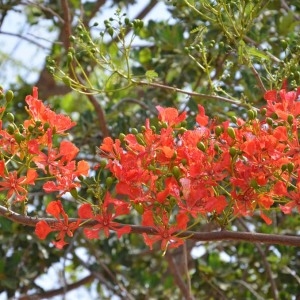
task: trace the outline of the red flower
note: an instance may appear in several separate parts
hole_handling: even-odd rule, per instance
[[[0,183],[0,191],[8,191],[7,194],[7,198],[8,200],[13,197],[15,198],[15,201],[23,201],[26,199],[28,192],[26,188],[26,185],[34,185],[37,177],[37,172],[33,169],[28,169],[26,176],[24,176],[18,177],[18,175],[17,171],[13,171],[8,173],[8,175],[5,174],[5,163],[2,159],[0,162],[0,175],[2,179]]]
[[[129,209],[128,204],[116,199],[112,198],[109,193],[106,193],[103,204],[101,208],[101,212],[95,215],[92,209],[91,204],[87,203],[81,206],[78,211],[80,218],[87,219],[92,219],[98,222],[98,224],[94,225],[91,229],[87,228],[84,229],[84,232],[87,238],[91,239],[99,237],[99,232],[102,230],[107,238],[110,234],[110,230],[116,231],[118,238],[120,238],[124,234],[128,234],[131,230],[131,226],[123,226],[118,223],[113,221],[116,217],[129,213]]]
[[[52,242],[57,248],[61,249],[67,244],[64,239],[66,235],[73,238],[73,233],[79,226],[80,221],[69,223],[68,215],[66,214],[60,200],[56,201],[53,201],[48,204],[46,211],[49,214],[55,217],[57,220],[54,224],[54,222],[50,225],[44,220],[37,222],[35,232],[40,239],[45,239],[50,232],[58,231],[59,232],[56,237],[56,240]]]
[[[159,114],[158,119],[162,122],[164,122],[171,126],[178,124],[185,120],[186,116],[186,112],[183,112],[183,113],[179,115],[179,113],[177,109],[168,107],[169,108],[164,108],[160,106],[156,106],[156,108],[159,112]]]
[[[44,105],[42,101],[38,99],[38,91],[37,87],[33,87],[33,95],[28,95],[25,100],[28,105],[28,111],[34,121],[41,121],[43,126],[46,122],[49,124],[51,129],[52,129],[57,133],[62,133],[76,125],[76,123],[71,121],[71,119],[67,116],[61,115],[54,112],[49,108]],[[30,122],[27,122],[26,126],[28,126]]]
[[[188,216],[184,213],[178,213],[176,219],[177,223],[173,225],[169,225],[169,220],[166,214],[163,213],[161,224],[155,224],[153,212],[149,210],[143,213],[143,220],[142,224],[145,226],[150,226],[156,228],[157,234],[151,236],[145,233],[143,235],[144,241],[150,248],[152,251],[153,244],[161,240],[161,250],[165,251],[168,247],[171,248],[175,248],[183,244],[183,239],[173,234],[177,232],[186,230],[188,221]]]

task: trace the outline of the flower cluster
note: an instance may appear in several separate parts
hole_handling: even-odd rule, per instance
[[[249,110],[247,120],[236,119],[234,123],[227,121],[218,125],[215,120],[210,120],[205,114],[204,108],[199,105],[194,129],[187,130],[184,125],[186,113],[180,113],[174,108],[157,107],[159,114],[160,128],[151,127],[148,119],[140,133],[136,130],[113,141],[110,137],[106,138],[101,146],[102,156],[108,159],[107,167],[117,180],[116,189],[118,194],[127,196],[133,207],[142,214],[142,225],[155,227],[159,234],[154,238],[144,234],[144,240],[150,247],[158,240],[162,240],[162,248],[180,245],[180,240],[172,233],[187,230],[188,225],[195,223],[198,217],[208,217],[218,219],[222,227],[231,218],[242,216],[252,216],[257,210],[268,225],[273,221],[268,215],[270,208],[279,209],[285,214],[290,213],[295,206],[300,212],[299,144],[298,131],[300,127],[300,104],[298,100],[300,89],[296,91],[269,91],[265,94],[266,106],[261,109],[262,118],[258,119],[256,110]]]
[[[57,248],[61,248],[66,244],[65,237],[72,237],[75,230],[89,219],[89,226],[82,230],[88,239],[98,238],[101,231],[108,238],[110,231],[115,231],[119,237],[130,232],[132,227],[116,222],[117,217],[136,211],[141,215],[141,225],[152,227],[154,235],[143,233],[144,242],[151,248],[155,242],[160,241],[163,250],[181,245],[184,241],[177,234],[195,225],[201,219],[215,220],[222,228],[235,217],[252,216],[257,212],[267,224],[273,223],[269,213],[271,209],[289,214],[294,210],[300,212],[300,157],[298,132],[300,128],[300,87],[297,91],[275,90],[267,91],[265,95],[266,105],[260,111],[261,117],[257,118],[257,110],[249,110],[247,120],[239,118],[218,124],[217,120],[208,118],[203,107],[199,104],[193,129],[186,129],[186,112],[181,113],[175,108],[157,107],[159,126],[150,126],[150,119],[146,121],[140,132],[134,128],[130,134],[121,134],[119,139],[105,138],[100,147],[101,158],[112,175],[114,184],[104,188],[98,177],[93,179],[96,199],[80,197],[82,205],[78,209],[79,219],[71,222],[60,200],[51,201],[45,210],[56,219],[52,221],[41,220],[37,223],[35,233],[41,239],[45,239],[51,232],[57,232],[54,244]],[[8,206],[15,202],[27,201],[29,197],[28,191],[39,180],[45,180],[43,188],[46,193],[56,192],[58,199],[70,191],[73,196],[82,185],[78,179],[89,174],[89,164],[85,161],[75,161],[79,150],[74,144],[65,139],[66,132],[75,125],[69,117],[55,113],[38,99],[37,89],[33,88],[33,96],[26,96],[27,110],[30,118],[18,127],[14,121],[14,116],[8,112],[6,124],[0,120],[0,191],[6,193],[6,201]],[[1,120],[5,111],[5,107],[1,107],[0,112]],[[58,136],[60,141],[59,147],[54,142]],[[11,95],[7,95],[6,100],[11,100]]]
[[[25,100],[27,104],[26,110],[29,115],[29,119],[18,125],[15,122],[14,114],[8,113],[4,114],[7,104],[13,99],[13,94],[9,91],[5,97],[6,103],[1,108],[0,133],[0,191],[6,193],[6,205],[9,206],[16,202],[27,202],[29,197],[28,191],[30,186],[34,186],[38,180],[44,180],[43,188],[46,193],[59,192],[58,197],[75,189],[80,187],[79,176],[87,176],[89,171],[89,164],[84,160],[77,162],[75,159],[79,150],[74,144],[67,140],[65,140],[66,132],[76,124],[67,116],[57,114],[39,100],[37,88],[33,87],[33,95],[28,95]],[[59,215],[63,216],[63,221],[57,224],[50,225],[43,221],[39,222],[36,228],[36,232],[39,237],[43,239],[50,231],[59,231],[58,237],[55,245],[60,249],[64,244],[64,235],[72,236],[72,232],[77,228],[79,224],[75,223],[68,224],[68,217],[59,201],[53,201],[47,206],[47,211],[59,220]],[[57,147],[53,142],[61,139],[60,145]],[[1,120],[4,115],[4,121]]]

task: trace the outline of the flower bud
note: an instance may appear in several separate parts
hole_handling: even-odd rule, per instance
[[[6,114],[7,120],[11,123],[15,122],[14,121],[14,115],[12,113],[8,113]]]
[[[223,128],[221,126],[217,126],[216,128],[215,126],[215,133],[218,138],[223,132]]]
[[[231,157],[234,157],[237,153],[237,149],[233,147],[230,147],[229,152]]]
[[[206,148],[205,144],[202,142],[198,142],[197,144],[197,148],[202,151],[205,152]]]
[[[22,134],[18,133],[17,132],[14,136],[14,137],[18,144],[19,144],[26,139]]]
[[[8,90],[5,95],[5,96],[7,103],[11,102],[13,99],[14,95],[13,91],[9,90]]]
[[[176,179],[180,179],[179,178],[181,174],[180,168],[178,166],[174,166],[172,169],[172,173]]]
[[[235,131],[234,128],[230,127],[228,127],[227,130],[228,135],[233,139],[237,138],[236,137]]]
[[[6,131],[10,134],[13,134],[15,131],[15,127],[11,124],[10,123],[7,127]]]

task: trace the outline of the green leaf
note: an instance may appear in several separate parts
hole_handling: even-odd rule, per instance
[[[147,80],[151,82],[154,79],[158,77],[158,74],[153,70],[148,70],[145,74]]]
[[[149,48],[146,48],[142,49],[139,53],[139,60],[142,64],[150,62],[152,58],[151,50]]]
[[[264,53],[264,52],[253,47],[247,47],[247,52],[252,56],[258,57],[262,59],[269,60],[270,60],[270,57]]]

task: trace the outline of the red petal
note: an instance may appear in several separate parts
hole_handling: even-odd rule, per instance
[[[77,170],[76,172],[78,175],[87,176],[90,168],[89,163],[83,160],[82,160],[78,162],[77,166]]]
[[[60,201],[59,200],[57,201],[53,201],[49,203],[47,207],[46,212],[52,215],[56,218],[58,219],[60,214],[64,214],[64,210]]]
[[[39,221],[36,225],[35,232],[38,237],[38,238],[42,239],[42,240],[46,238],[48,234],[52,231],[51,227],[48,225],[46,221],[42,220],[43,221]]]
[[[196,117],[196,120],[198,124],[202,126],[206,126],[208,123],[208,116],[205,115],[205,110],[203,106],[199,105],[198,106],[198,113]]]
[[[27,176],[26,183],[29,184],[34,184],[36,179],[38,176],[37,172],[35,172],[37,171],[33,169],[29,169],[28,169],[27,174],[26,178]]]
[[[268,90],[270,91],[266,91],[266,93],[264,95],[264,99],[268,101],[277,101],[277,91],[275,90]]]
[[[119,239],[122,235],[127,234],[131,232],[131,227],[128,225],[122,227],[121,228],[116,230],[117,236]]]
[[[94,217],[94,216],[91,205],[88,203],[81,205],[80,208],[78,210],[78,214],[80,218],[86,219],[90,219]]]

